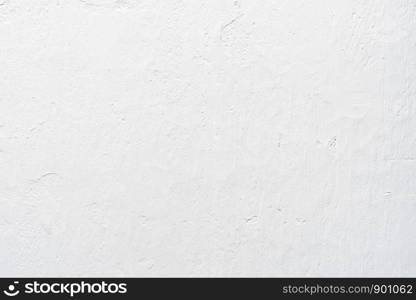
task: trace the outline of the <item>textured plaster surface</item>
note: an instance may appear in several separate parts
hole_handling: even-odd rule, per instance
[[[338,0],[334,1],[208,0],[0,0],[0,276],[416,276],[416,1]]]

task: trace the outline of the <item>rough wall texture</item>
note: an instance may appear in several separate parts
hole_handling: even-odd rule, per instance
[[[0,0],[0,276],[416,276],[416,1],[330,0],[303,1],[211,0]]]

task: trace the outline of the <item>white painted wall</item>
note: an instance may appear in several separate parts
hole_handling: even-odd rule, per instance
[[[416,1],[336,0],[295,1],[249,0],[0,0],[0,276],[416,276]]]

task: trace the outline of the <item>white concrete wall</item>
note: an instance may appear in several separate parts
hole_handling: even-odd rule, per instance
[[[416,0],[317,0],[313,1],[285,0],[0,0],[0,276],[416,276]]]

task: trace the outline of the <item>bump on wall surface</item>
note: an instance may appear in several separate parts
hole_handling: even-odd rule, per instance
[[[0,0],[0,276],[416,276],[416,37],[416,1],[396,1],[320,0],[314,1],[192,0]]]

